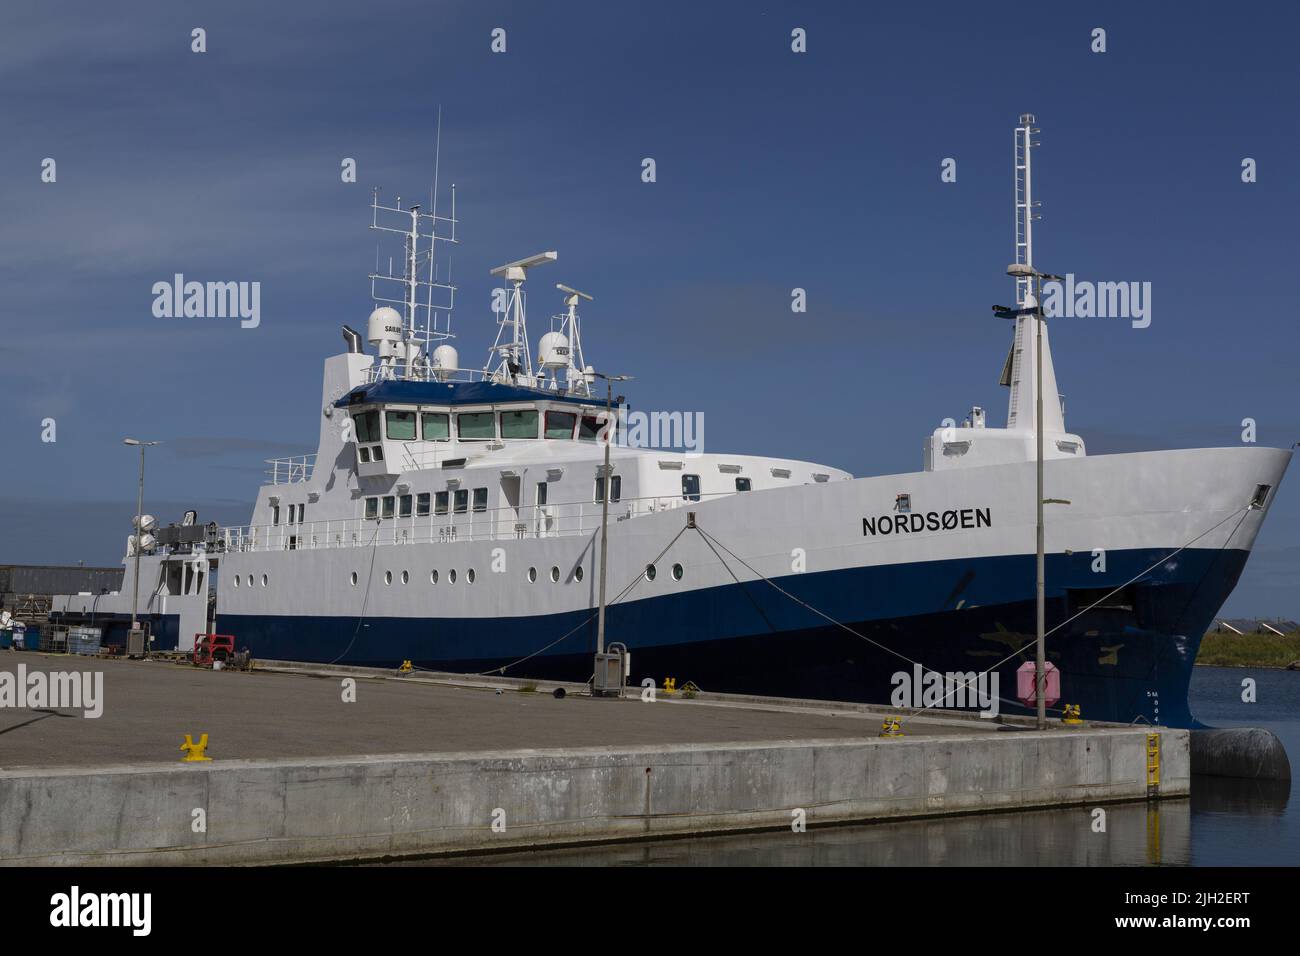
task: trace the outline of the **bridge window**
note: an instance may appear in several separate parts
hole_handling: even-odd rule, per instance
[[[375,445],[372,449],[372,457],[374,462],[381,462],[384,460],[383,449],[382,445]]]
[[[468,489],[456,489],[454,496],[454,513],[459,514],[467,513],[468,508]]]
[[[430,513],[430,493],[422,493],[417,495],[416,506],[416,512],[417,516],[428,516]]]
[[[401,495],[399,501],[399,517],[410,517],[412,513],[412,494]]]
[[[748,477],[737,477],[735,480],[735,487],[737,492],[746,492],[752,490],[752,479]]]
[[[459,438],[463,440],[490,440],[496,438],[496,432],[494,416],[491,411],[485,412],[462,413],[457,415],[457,428]]]
[[[383,496],[383,518],[392,518],[394,515],[396,502],[394,496]]]
[[[280,521],[280,507],[277,505],[272,506],[272,525],[279,525]]]
[[[700,476],[697,474],[683,474],[681,479],[682,483],[682,496],[684,500],[693,501],[698,501],[701,499],[700,488]]]
[[[442,441],[449,440],[450,434],[449,413],[422,413],[422,438],[426,441]]]
[[[387,430],[387,438],[391,440],[407,441],[416,439],[416,413],[412,411],[395,411],[391,410],[386,412]]]
[[[447,515],[449,506],[449,494],[446,490],[435,493],[435,515]]]
[[[610,502],[617,502],[621,500],[621,475],[613,475],[610,480]],[[604,497],[604,487],[605,481],[604,477],[597,477],[595,480],[595,502],[599,503],[603,501]]]
[[[353,415],[357,443],[368,443],[380,440],[379,427],[379,414],[377,409]]]
[[[361,463],[369,463],[370,459],[369,448],[364,446],[359,448],[359,458]]]
[[[365,509],[364,514],[366,519],[373,519],[378,517],[379,511],[379,501],[378,497],[369,497],[365,499]]]
[[[545,417],[545,439],[572,439],[577,418],[577,414],[553,411],[547,411]]]
[[[601,436],[600,432],[605,423],[605,415],[596,416],[582,416],[579,432],[579,440],[586,441],[598,441]],[[611,420],[608,437],[613,438],[614,427]]]
[[[501,438],[506,439],[536,439],[538,432],[538,413],[535,409],[504,411],[500,412]]]
[[[473,489],[473,512],[483,512],[487,510],[488,494],[488,488],[477,488]]]

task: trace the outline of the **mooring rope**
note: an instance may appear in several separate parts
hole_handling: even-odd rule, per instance
[[[887,652],[925,671],[938,674],[943,673],[874,640],[816,608],[782,588],[770,579],[763,575],[706,531],[696,522],[695,526],[707,543],[715,543],[753,574],[786,597],[834,625]],[[1089,605],[1044,633],[1044,640],[1079,617],[1085,614],[1211,533],[1236,516],[1238,512],[1232,512],[1214,525],[1199,534]],[[991,672],[1037,644],[1037,637],[1033,640],[977,674],[975,680]],[[958,691],[955,680],[953,689],[946,692],[938,701],[913,710],[906,716],[913,717],[941,704]],[[1225,549],[1251,508],[1247,506],[1241,513],[1237,524],[1219,550]],[[967,680],[959,683],[962,690],[968,690],[974,681]],[[1020,701],[999,696],[999,701],[1019,705]],[[728,573],[734,575],[719,556]],[[1062,708],[1048,708],[1054,712],[1062,711]]]
[[[560,643],[587,625],[599,615],[598,609],[564,635],[512,663],[468,676],[487,676],[497,674],[503,674],[506,670],[541,654]],[[607,607],[617,603],[633,590],[644,577],[644,571],[636,572],[631,582],[612,600],[607,603]],[[688,528],[682,527],[677,533],[649,564],[657,564]]]

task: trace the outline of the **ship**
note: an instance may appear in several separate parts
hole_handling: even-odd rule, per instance
[[[671,679],[710,691],[895,704],[906,675],[945,674],[949,691],[992,677],[1002,713],[1031,713],[1037,704],[1018,692],[1042,634],[1044,668],[1053,672],[1052,715],[1075,706],[1085,719],[1193,726],[1187,691],[1200,640],[1237,582],[1291,458],[1291,451],[1249,446],[1088,455],[1083,438],[1066,430],[1042,304],[1044,279],[1033,264],[1032,114],[1015,126],[1015,305],[994,308],[1012,338],[1000,380],[1009,390],[1007,424],[995,428],[979,406],[933,430],[925,439],[920,471],[867,477],[816,462],[643,444],[629,439],[625,377],[599,371],[583,356],[581,322],[595,298],[568,285],[555,286],[559,309],[532,350],[524,284],[559,258],[553,250],[496,268],[495,339],[482,368],[462,368],[450,324],[456,289],[438,251],[456,240],[455,187],[448,213],[372,196],[371,228],[402,244],[400,266],[375,264],[365,335],[344,324],[342,351],[324,358],[316,453],[270,460],[247,526],[202,524],[193,511],[165,528],[137,507],[118,592],[56,596],[53,621],[103,629],[102,642],[144,652],[189,651],[204,634],[225,634],[256,658],[550,680],[592,681],[597,653],[618,647],[628,686]],[[973,706],[946,692],[923,708]]]

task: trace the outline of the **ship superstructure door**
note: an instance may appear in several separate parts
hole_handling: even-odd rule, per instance
[[[526,526],[521,523],[521,478],[517,475],[503,476],[501,480],[500,506],[497,511],[498,518],[497,537],[523,537]]]

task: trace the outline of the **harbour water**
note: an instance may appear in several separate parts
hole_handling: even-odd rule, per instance
[[[1093,808],[1074,808],[807,830],[803,833],[783,832],[453,859],[439,865],[792,866],[1013,866],[1024,865],[1219,866],[1294,865],[1300,862],[1300,818],[1294,785],[1196,777],[1191,799],[1106,807],[1105,832],[1098,832]],[[1281,738],[1294,764],[1300,756],[1300,673],[1265,669],[1197,667],[1190,688],[1192,712],[1210,726],[1255,726],[1270,729]],[[1256,702],[1244,703],[1242,681],[1250,677],[1256,682]]]

